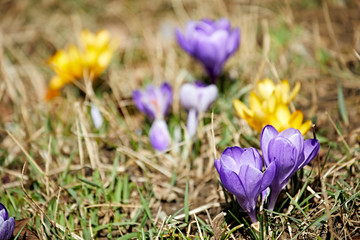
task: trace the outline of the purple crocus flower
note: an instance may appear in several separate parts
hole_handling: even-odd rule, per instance
[[[7,210],[4,205],[0,203],[0,239],[2,240],[6,240],[10,239],[13,235],[14,230],[15,226],[15,221],[13,217],[9,218],[9,216]]]
[[[171,87],[168,83],[164,82],[160,87],[156,87],[150,84],[145,91],[137,90],[133,91],[133,98],[138,109],[145,114],[151,119],[162,119],[165,115],[168,108],[172,104],[173,95]]]
[[[181,87],[180,92],[180,101],[183,107],[188,111],[187,128],[190,137],[194,136],[196,132],[198,121],[198,117],[199,113],[207,111],[210,106],[217,98],[218,92],[216,85],[212,84],[207,86],[201,83],[197,82],[194,84],[186,83]]]
[[[271,191],[268,206],[268,210],[273,210],[280,191],[284,188],[293,174],[306,165],[315,158],[319,151],[320,145],[317,139],[309,139],[304,141],[303,136],[298,129],[290,128],[285,130],[280,133],[271,125],[268,125],[263,128],[260,138],[260,144],[266,168],[275,163],[276,167],[276,174],[270,186]]]
[[[249,215],[253,223],[257,223],[256,211],[255,209],[258,198],[262,191],[269,187],[274,177],[276,171],[275,164],[270,164],[266,170],[262,173],[263,163],[260,154],[255,148],[241,148],[236,146],[225,149],[220,158],[215,160],[215,166],[220,176],[221,181],[224,187],[231,193],[235,195],[239,204]]]
[[[133,91],[133,98],[137,107],[141,112],[145,113],[148,117],[154,121],[150,130],[149,135],[150,142],[155,149],[159,151],[163,151],[169,147],[171,139],[166,122],[163,120],[168,109],[172,102],[173,95],[171,87],[168,83],[163,83],[160,87],[156,87],[150,84],[145,91],[137,90]]]
[[[222,18],[217,21],[206,19],[198,21],[189,21],[186,26],[185,32],[183,33],[177,28],[175,32],[178,43],[184,50],[197,60],[201,62],[213,82],[215,82],[216,77],[221,73],[223,66],[227,59],[236,51],[239,46],[240,38],[240,31],[238,28],[232,29],[229,21],[225,18]]]

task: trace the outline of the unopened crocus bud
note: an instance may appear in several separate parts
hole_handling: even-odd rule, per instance
[[[223,185],[228,191],[236,196],[238,202],[242,209],[246,211],[250,217],[253,223],[257,223],[256,210],[256,204],[259,196],[271,183],[274,177],[276,171],[275,164],[270,164],[266,170],[262,173],[263,163],[260,154],[255,148],[228,147],[222,154],[220,158],[215,160],[215,166],[220,176],[221,181]]]
[[[217,87],[213,84],[207,86],[197,82],[197,83],[193,84],[187,83],[182,86],[180,90],[180,101],[183,107],[188,111],[187,128],[188,133],[190,137],[194,136],[196,132],[198,121],[198,116],[200,112],[204,112],[208,110],[212,103],[216,100],[218,93]]]
[[[10,239],[13,235],[14,230],[15,226],[15,221],[13,217],[9,217],[7,210],[4,205],[0,203],[0,239],[2,240],[6,240]]]
[[[156,119],[153,123],[149,133],[149,137],[151,145],[153,146],[155,150],[161,151],[165,150],[169,148],[171,142],[171,138],[168,129],[168,127],[165,121],[161,119]]]
[[[240,31],[238,28],[232,29],[230,22],[225,17],[216,21],[205,19],[198,21],[189,21],[186,26],[184,34],[178,28],[175,33],[178,42],[181,47],[194,58],[201,62],[209,76],[214,82],[217,76],[221,73],[223,66],[228,58],[235,53],[239,46],[240,38]]]
[[[260,144],[266,168],[274,164],[276,165],[276,174],[270,186],[271,191],[268,205],[268,209],[273,210],[280,191],[285,187],[289,180],[298,170],[302,168],[315,158],[319,151],[320,145],[317,139],[309,139],[304,141],[303,136],[299,130],[292,128],[287,129],[279,133],[273,126],[268,125],[263,128],[260,138]]]

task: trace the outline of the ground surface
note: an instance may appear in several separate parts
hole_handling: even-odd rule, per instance
[[[0,156],[1,201],[17,221],[17,232],[26,224],[23,232],[31,239],[114,239],[149,238],[228,239],[360,239],[360,165],[359,159],[360,127],[360,35],[360,4],[356,1],[205,1],[111,1],[74,1],[1,1],[0,6]],[[292,85],[298,80],[303,87],[293,104],[315,123],[317,136],[321,143],[320,155],[292,180],[280,197],[276,213],[259,212],[264,218],[263,232],[257,233],[245,224],[249,220],[221,187],[213,162],[227,146],[259,147],[259,136],[237,117],[231,103],[235,97],[247,101],[249,91],[256,81],[268,77],[275,80],[288,79]],[[175,27],[183,27],[188,19],[215,18],[228,17],[233,25],[241,28],[241,49],[227,62],[221,81],[221,93],[212,110],[214,139],[212,135],[211,111],[205,115],[194,144],[184,142],[182,137],[165,154],[154,152],[147,138],[150,122],[136,109],[131,97],[132,90],[143,87],[148,83],[160,84],[166,79],[177,93],[182,83],[194,78],[203,79],[204,75],[200,65],[183,52],[176,43],[173,33]],[[108,29],[120,42],[120,47],[108,70],[101,76],[94,94],[83,94],[73,86],[66,86],[61,96],[49,102],[44,101],[47,85],[53,73],[46,62],[57,50],[77,41],[78,34],[83,27],[91,30]],[[186,113],[181,107],[176,93],[171,111],[167,118],[172,136],[178,131],[184,133]],[[106,121],[100,130],[95,130],[89,114],[91,102],[98,105]]]

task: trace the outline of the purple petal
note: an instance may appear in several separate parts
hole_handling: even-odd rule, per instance
[[[217,85],[212,84],[211,85],[199,89],[199,103],[198,110],[203,112],[207,111],[210,106],[216,99],[218,95],[218,90],[216,86]]]
[[[159,151],[162,151],[166,149],[170,146],[171,139],[166,122],[163,120],[159,119],[154,121],[150,130],[149,135],[150,142],[154,148],[155,149]]]
[[[249,165],[253,167],[261,172],[262,171],[263,163],[260,155],[257,149],[251,147],[251,148],[246,149],[241,156],[240,160],[240,165]]]
[[[275,176],[276,172],[276,163],[274,162],[272,162],[266,169],[264,173],[263,172],[263,177],[260,189],[262,192],[266,190],[271,184]]]
[[[188,113],[187,124],[187,130],[190,138],[192,138],[195,134],[197,129],[198,121],[197,113],[195,109],[190,109]]]
[[[198,96],[196,87],[193,85],[189,83],[185,83],[180,89],[180,101],[183,107],[187,110],[193,109],[191,108],[197,109]]]
[[[305,141],[304,142],[304,163],[303,161],[300,165],[299,163],[298,169],[300,169],[306,165],[316,157],[319,151],[320,147],[319,141],[316,139],[309,139]]]
[[[275,162],[276,166],[276,175],[273,181],[273,184],[281,185],[281,188],[284,187],[294,172],[297,168],[296,164],[298,155],[296,147],[286,138],[279,137],[270,141],[268,154],[269,154],[269,163]]]
[[[173,94],[171,86],[166,82],[164,82],[160,87],[160,91],[161,95],[160,95],[158,100],[160,104],[160,108],[163,115],[164,117],[169,107],[172,103],[173,98]]]
[[[289,128],[280,133],[279,133],[278,137],[283,137],[289,140],[296,148],[299,154],[303,152],[304,145],[304,141],[303,136],[299,130],[298,129],[290,128]]]
[[[236,173],[229,169],[224,167],[225,166],[221,165],[219,173],[221,181],[224,187],[231,193],[238,197],[243,198],[244,198],[246,194],[243,186],[240,180],[238,175]]]
[[[260,193],[260,189],[263,175],[261,171],[250,165],[243,165],[240,167],[240,171],[239,176],[241,176],[241,179],[245,190],[249,199],[253,199],[257,195]]]
[[[163,83],[159,88],[152,85],[148,85],[145,91],[137,90],[133,91],[133,98],[137,107],[140,111],[144,113],[152,119],[162,119],[165,115],[168,108],[172,102],[172,95],[173,97],[171,86],[167,83]]]
[[[237,28],[230,33],[230,34],[228,38],[226,54],[226,58],[228,58],[233,54],[234,54],[237,49],[238,49],[240,42],[240,30]]]
[[[133,98],[136,105],[138,109],[149,117],[149,118],[154,119],[156,114],[154,106],[150,103],[149,104],[148,98],[146,95],[147,93],[143,91],[138,90],[134,90],[133,93]]]
[[[234,159],[235,162],[237,166],[236,174],[237,173],[239,172],[241,157],[241,156],[245,151],[246,150],[245,148],[241,148],[237,146],[233,146],[235,147],[230,147],[226,148],[222,154],[222,156],[228,156],[233,159]]]
[[[10,239],[13,235],[14,230],[15,226],[15,221],[13,217],[11,217],[11,218],[7,220],[0,225],[0,239],[2,240],[6,240]]]
[[[270,125],[266,125],[263,129],[261,133],[260,140],[260,145],[262,152],[264,160],[265,166],[268,166],[270,163],[268,150],[270,141],[274,138],[279,134],[277,130],[272,126]]]
[[[9,217],[6,207],[1,203],[0,204],[0,218],[4,219],[2,220],[7,220]]]
[[[185,51],[192,55],[193,53],[191,49],[192,49],[190,45],[189,47],[189,43],[185,37],[179,29],[176,29],[175,31],[175,35],[178,43],[184,51]]]
[[[199,35],[199,36],[196,40],[194,51],[195,56],[204,66],[212,69],[213,68],[218,64],[219,59],[218,48],[214,42],[210,41],[208,36],[203,36]]]
[[[220,19],[214,23],[214,28],[218,30],[225,30],[229,31],[231,27],[231,25],[228,19],[224,18],[222,18]]]

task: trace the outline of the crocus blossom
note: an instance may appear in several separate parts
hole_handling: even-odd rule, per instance
[[[303,113],[299,110],[297,110],[292,113],[290,111],[288,105],[298,93],[300,89],[300,84],[297,82],[294,88],[291,92],[288,80],[283,80],[280,84],[275,84],[269,79],[264,79],[263,81],[259,81],[256,85],[255,90],[250,93],[250,108],[248,107],[242,102],[237,99],[233,100],[233,104],[238,116],[246,120],[250,126],[260,133],[265,125],[272,125],[280,132],[289,128],[294,128],[299,130],[303,135],[307,133],[311,127],[311,121],[307,121],[303,123]]]
[[[178,43],[186,52],[196,59],[201,62],[209,76],[214,82],[217,76],[221,73],[223,66],[228,58],[235,53],[239,46],[240,38],[240,31],[238,28],[232,29],[230,23],[225,17],[216,21],[205,19],[198,21],[189,21],[186,26],[185,32],[183,34],[178,28],[175,32]]]
[[[8,212],[4,205],[1,202],[0,205],[0,239],[2,240],[6,240],[10,239],[13,235],[14,230],[15,226],[15,221],[13,217],[11,217],[9,218]]]
[[[85,78],[90,79],[94,79],[100,75],[108,66],[117,48],[117,42],[111,38],[110,32],[102,30],[94,34],[87,30],[83,30],[80,35],[80,46],[70,45],[67,49],[58,51],[50,58],[49,63],[50,67],[54,70],[56,74],[50,81],[46,98],[48,100],[53,98],[59,94],[62,87],[71,82]]]
[[[269,164],[266,170],[262,173],[263,163],[260,154],[255,148],[241,148],[236,146],[225,149],[220,158],[215,160],[215,166],[220,176],[221,181],[223,185],[228,191],[236,196],[238,202],[242,209],[246,211],[250,217],[253,223],[257,223],[256,210],[256,204],[259,196],[263,191],[269,187],[275,176],[276,168],[275,164]]]
[[[207,111],[211,104],[216,100],[218,93],[217,87],[213,84],[207,86],[197,82],[194,84],[186,83],[181,87],[180,92],[180,101],[183,107],[188,111],[187,128],[190,137],[194,136],[196,132],[198,121],[198,117],[199,113]]]
[[[172,102],[173,96],[172,90],[170,85],[165,82],[160,87],[156,87],[150,84],[144,91],[138,90],[133,91],[133,98],[136,105],[139,110],[145,114],[152,120],[154,120],[153,124],[150,130],[149,135],[150,141],[153,147],[157,150],[162,151],[169,147],[171,139],[168,130],[166,122],[164,120],[165,115],[168,109]]]
[[[292,175],[302,168],[315,158],[319,151],[320,146],[317,139],[309,139],[304,141],[303,136],[298,129],[291,128],[287,129],[280,133],[272,126],[266,125],[262,131],[260,138],[260,143],[265,165],[267,168],[275,164],[276,166],[276,174],[270,185],[271,190],[268,205],[268,209],[273,210],[280,191],[285,187]]]

